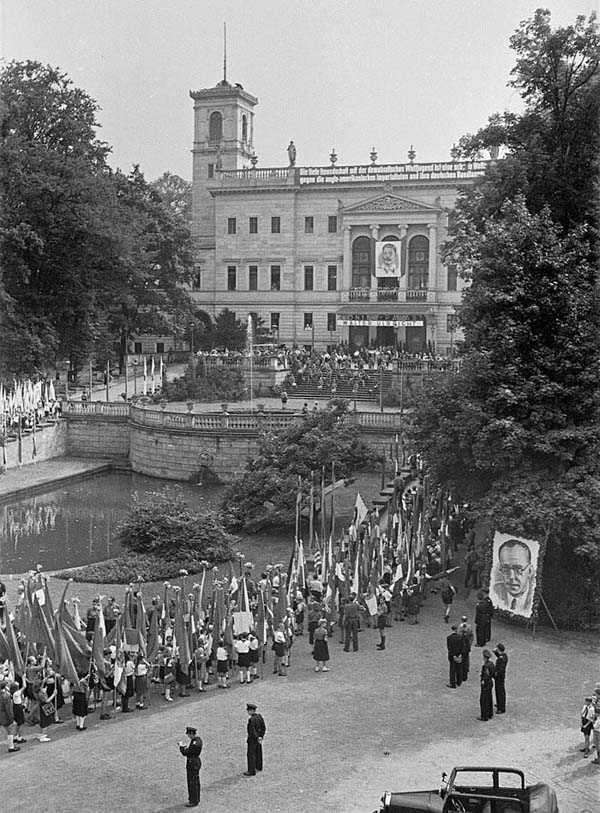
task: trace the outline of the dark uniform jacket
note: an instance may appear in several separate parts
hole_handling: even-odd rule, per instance
[[[447,640],[448,660],[451,661],[455,657],[462,656],[463,652],[463,637],[456,632],[453,632],[447,636]]]
[[[180,746],[180,753],[187,758],[187,765],[196,769],[200,769],[201,765],[200,753],[201,753],[203,744],[201,738],[195,735],[190,741],[190,743],[186,746]]]
[[[257,740],[263,738],[266,732],[266,726],[262,715],[257,712],[254,712],[249,716],[247,724],[247,730],[248,740]]]

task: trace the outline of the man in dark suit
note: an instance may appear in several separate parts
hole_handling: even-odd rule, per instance
[[[247,770],[243,776],[255,776],[257,771],[262,771],[263,765],[262,743],[266,730],[266,726],[262,715],[257,712],[257,706],[252,703],[247,703],[246,708],[249,716],[247,724]]]
[[[186,757],[186,768],[188,795],[189,799],[185,807],[194,807],[199,805],[200,801],[200,781],[199,774],[201,766],[200,752],[201,754],[203,744],[201,738],[197,736],[197,729],[189,725],[186,729],[186,733],[190,741],[188,745],[182,742],[178,743],[181,754]]]
[[[477,594],[478,600],[475,610],[476,647],[484,647],[491,637],[491,621],[493,614],[493,605],[485,592],[482,590]]]
[[[451,632],[447,637],[447,647],[449,666],[449,683],[446,685],[450,688],[455,688],[461,685],[462,681],[462,666],[464,642],[462,636],[458,634],[457,625],[452,625]]]
[[[503,643],[499,643],[493,651],[496,656],[495,667],[494,684],[496,700],[496,710],[499,715],[506,712],[506,699],[505,682],[508,659]]]
[[[463,682],[467,681],[470,665],[470,654],[474,639],[474,635],[472,627],[468,622],[467,617],[463,615],[458,630],[459,635],[461,635],[463,643],[462,679]]]

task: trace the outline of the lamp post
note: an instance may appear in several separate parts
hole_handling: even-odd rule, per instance
[[[65,388],[65,400],[68,401],[69,397],[69,380],[70,366],[71,362],[68,358],[65,362],[66,367]]]
[[[190,350],[192,356],[194,353],[194,325],[192,322],[190,325]]]

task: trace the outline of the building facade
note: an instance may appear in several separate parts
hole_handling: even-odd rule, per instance
[[[243,321],[250,315],[271,332],[275,342],[323,349],[346,341],[351,347],[396,345],[408,352],[434,351],[446,355],[460,336],[455,331],[455,306],[460,302],[462,283],[454,267],[443,265],[438,248],[447,235],[448,223],[458,192],[484,173],[486,161],[454,161],[431,164],[415,164],[412,148],[407,163],[380,165],[373,150],[369,165],[339,166],[333,152],[327,167],[296,167],[294,147],[288,148],[289,166],[259,169],[254,147],[254,110],[259,100],[240,87],[223,80],[216,87],[189,93],[194,101],[193,186],[193,232],[197,249],[193,298],[198,308],[214,317],[226,307]]]

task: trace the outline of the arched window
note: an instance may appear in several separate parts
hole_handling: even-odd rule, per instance
[[[248,132],[247,119],[246,115],[242,115],[242,142],[246,143],[248,140]]]
[[[427,290],[428,286],[429,254],[429,241],[427,237],[419,235],[412,238],[409,243],[408,252],[408,290]]]
[[[370,288],[372,269],[372,255],[371,242],[370,238],[363,236],[355,239],[353,243],[352,252],[352,288]]]
[[[222,114],[219,112],[213,112],[210,117],[209,124],[209,141],[220,141],[223,136],[223,129]]]

